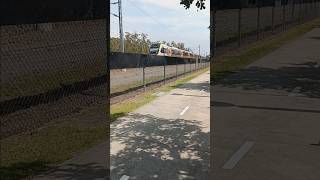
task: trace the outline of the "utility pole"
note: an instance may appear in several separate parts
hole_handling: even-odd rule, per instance
[[[118,15],[113,13],[110,13],[114,16],[118,18],[119,22],[119,28],[120,44],[120,50],[123,54],[125,50],[124,45],[124,37],[123,30],[122,15],[122,4],[121,0],[116,1],[118,2],[113,2],[109,4],[118,4]]]
[[[118,13],[119,22],[119,26],[120,42],[120,50],[123,54],[125,50],[124,49],[124,36],[123,31],[122,16],[122,1],[120,0],[118,0],[118,11],[119,15]]]
[[[199,54],[198,58],[199,60],[197,62],[197,66],[199,62],[200,63],[201,63],[201,59],[200,48],[200,43],[199,45]]]

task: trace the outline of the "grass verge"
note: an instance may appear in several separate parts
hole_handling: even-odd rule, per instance
[[[11,137],[1,140],[1,155],[0,178],[2,180],[30,179],[35,175],[48,170],[53,165],[58,164],[66,160],[71,158],[76,154],[93,146],[107,140],[106,135],[106,127],[102,121],[93,125],[86,126],[77,122],[76,120],[71,120],[65,119],[69,121],[63,123],[36,130],[32,134],[28,133]]]
[[[241,69],[253,62],[259,59],[267,54],[292,41],[298,37],[311,30],[315,25],[320,24],[320,19],[318,19],[311,21],[293,28],[282,34],[261,40],[239,49],[235,52],[226,53],[226,54],[218,57],[214,60],[213,65],[211,71],[211,80],[215,82],[229,74],[236,72]]]

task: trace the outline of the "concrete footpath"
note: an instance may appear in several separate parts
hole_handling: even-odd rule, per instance
[[[296,40],[278,49],[257,61],[238,73],[233,74],[218,82],[214,82],[212,89],[211,107],[213,122],[213,141],[214,165],[214,179],[219,180],[307,180],[318,180],[320,176],[320,131],[320,28],[312,30]]]
[[[210,133],[209,129],[210,125],[210,102],[209,83],[210,73],[206,72],[178,88],[173,90],[166,94],[160,92],[156,94],[160,97],[127,116],[119,119],[111,125],[111,180],[126,179],[146,180],[155,179],[164,180],[187,179],[209,179],[208,176],[210,152],[210,147],[209,143]]]

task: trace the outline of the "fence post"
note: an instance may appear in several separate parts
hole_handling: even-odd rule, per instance
[[[195,72],[197,69],[197,61],[195,64]]]
[[[195,71],[195,69],[192,70]],[[192,65],[192,64],[191,63],[191,65]]]
[[[312,1],[312,18],[316,17],[315,16],[315,1]]]
[[[186,75],[186,62],[184,58],[184,75]]]
[[[318,17],[319,15],[320,7],[319,9],[320,6],[319,5],[320,1],[316,1],[315,4],[315,16]]]
[[[308,20],[312,19],[311,18],[311,3],[310,2],[306,3],[308,4],[307,13],[308,11]]]
[[[302,16],[301,18],[302,14],[302,1],[300,0],[299,3],[299,24],[303,23],[302,22]]]
[[[200,63],[201,61],[201,69],[205,68],[204,67],[203,61],[201,59]]]
[[[291,21],[293,25],[295,21],[294,15],[295,11],[295,1],[293,1],[292,4],[292,18],[291,16],[292,20]]]
[[[315,4],[315,16],[317,17],[319,14],[320,9],[319,8],[319,1],[316,1]]]
[[[146,87],[145,74],[145,70],[146,62],[144,62],[143,69],[143,83],[144,91],[146,91]]]
[[[176,80],[178,77],[178,60],[179,59],[175,58],[176,59],[175,63],[176,61]]]
[[[239,8],[238,15],[238,45],[240,48],[241,44],[241,26],[242,15],[241,11],[242,13],[242,8]]]
[[[164,84],[166,84],[166,59],[164,62]]]
[[[305,6],[305,13],[306,17],[305,20],[308,21],[309,17],[308,7],[309,9],[308,4],[306,1]]]
[[[257,22],[257,40],[261,39],[260,38],[260,6],[258,6]]]
[[[304,21],[308,18],[307,13],[307,3],[303,3],[304,9],[304,14],[303,21]]]
[[[318,15],[316,14],[317,10],[317,5],[316,7],[317,4],[316,3],[318,2],[314,1],[313,2],[313,18],[314,18]]]
[[[272,22],[271,27],[272,34],[274,34],[274,22],[275,10],[275,6],[272,6],[272,21],[271,24]]]
[[[285,31],[285,24],[286,24],[285,20],[286,22],[285,17],[285,4],[283,4],[283,9],[282,7],[283,11],[283,20],[282,25],[283,27],[283,31]]]

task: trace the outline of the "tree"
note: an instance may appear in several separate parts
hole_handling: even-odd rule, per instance
[[[180,4],[185,5],[183,6],[187,9],[189,9],[192,4],[193,4],[194,0],[181,0],[180,3]],[[195,4],[197,8],[201,9],[199,10],[205,9],[205,0],[196,0],[196,4]]]
[[[149,46],[151,45],[151,41],[148,39],[148,35],[144,33],[139,34],[137,33],[132,33],[126,32],[125,35],[125,52],[130,53],[142,53],[147,54],[149,51]],[[120,42],[119,38],[112,37],[110,40],[110,45],[112,53],[113,52],[119,52],[119,46]]]
[[[177,46],[176,47],[183,50],[185,49],[184,44],[185,43],[177,43]]]
[[[173,40],[171,43],[171,46],[176,47],[177,47],[177,45]]]
[[[214,53],[215,53],[214,50],[215,45],[211,43],[213,43],[215,42],[214,38],[214,33],[215,29],[213,27],[213,22],[215,11],[211,5],[210,10],[210,26],[208,27],[210,30],[210,43],[211,41],[210,50],[210,57],[213,57]],[[180,0],[180,4],[184,5],[186,9],[189,9],[192,4],[193,4],[194,0]],[[197,0],[196,5],[200,10],[205,9],[205,0]]]

